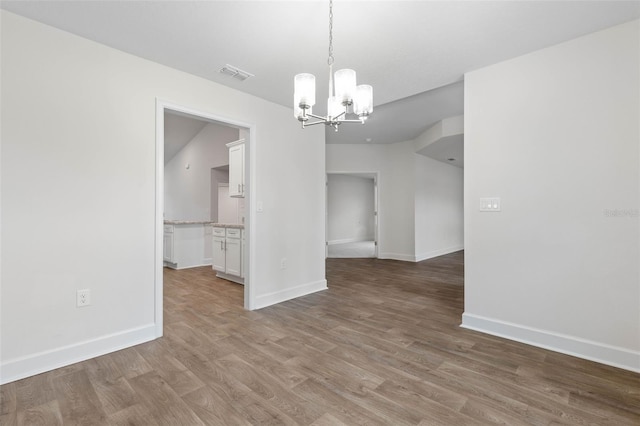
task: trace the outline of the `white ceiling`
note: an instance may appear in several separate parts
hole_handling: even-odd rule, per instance
[[[456,135],[446,136],[428,145],[417,152],[419,154],[424,155],[445,163],[453,165],[457,167],[464,168],[464,138],[462,134],[458,134]]]
[[[164,120],[164,161],[165,165],[189,142],[208,124],[206,121],[198,120],[182,115],[165,113]]]
[[[181,150],[190,142],[207,126],[215,128],[208,131],[218,132],[230,127],[237,130],[236,126],[229,126],[224,123],[205,119],[185,113],[174,111],[165,111],[164,118],[164,161],[165,165]],[[228,166],[216,167],[216,169],[224,170],[228,170]]]
[[[373,84],[375,109],[367,125],[343,125],[338,133],[327,131],[327,143],[389,143],[412,139],[438,120],[463,113],[463,76],[466,72],[640,17],[640,1],[358,1],[334,0],[334,49],[336,69],[349,67],[357,71],[359,83]],[[156,62],[218,82],[286,106],[292,103],[293,76],[302,71],[316,74],[319,104],[327,88],[328,1],[44,1],[3,1],[2,8]],[[231,64],[256,75],[243,83],[217,72],[226,64]],[[323,114],[323,108],[318,105],[313,112]]]

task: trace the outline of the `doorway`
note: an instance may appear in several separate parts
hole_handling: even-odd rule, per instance
[[[378,172],[364,173],[340,172],[327,172],[326,186],[326,257],[333,258],[378,258],[378,253]]]
[[[244,215],[244,230],[245,236],[243,261],[245,265],[244,270],[244,309],[252,309],[254,292],[252,286],[253,257],[250,250],[254,246],[254,236],[249,205],[251,206],[253,170],[251,163],[253,156],[255,128],[252,124],[240,122],[227,118],[157,99],[156,104],[156,168],[155,221],[155,269],[154,274],[155,304],[154,308],[156,331],[156,337],[163,336],[163,269],[164,265],[163,256],[164,249],[163,245],[165,198],[165,115],[180,116],[203,122],[205,126],[209,123],[228,128],[236,129],[240,138],[245,140],[244,159],[244,192],[245,196],[243,205],[247,206]],[[184,164],[184,169],[189,169],[192,165]]]

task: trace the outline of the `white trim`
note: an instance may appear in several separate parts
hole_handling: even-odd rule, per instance
[[[272,305],[303,296],[327,289],[327,280],[320,280],[313,282],[304,284],[291,288],[262,295],[256,298],[256,302],[255,309],[260,309]]]
[[[155,324],[148,325],[108,335],[78,343],[6,361],[1,366],[2,376],[0,380],[1,385],[49,371],[110,353],[153,340],[157,337]]]
[[[640,352],[630,350],[576,337],[502,321],[472,314],[463,313],[461,328],[473,330],[531,345],[542,348],[635,372],[640,372]]]
[[[243,233],[246,243],[244,255],[244,260],[246,266],[244,269],[244,308],[248,310],[252,310],[256,309],[256,290],[258,286],[258,281],[251,278],[258,276],[255,274],[256,264],[255,260],[256,258],[257,214],[253,214],[253,206],[257,206],[257,191],[253,189],[257,187],[256,183],[257,179],[256,154],[257,151],[256,144],[258,133],[255,124],[246,124],[243,126],[249,130],[248,141],[245,141],[245,226]],[[247,162],[250,166],[246,167]]]
[[[164,115],[166,104],[156,97],[156,131],[155,138],[156,142],[155,151],[156,162],[155,179],[155,245],[154,268],[154,310],[155,336],[158,338],[163,336],[163,278],[164,256],[163,250],[164,224]]]
[[[407,254],[391,253],[380,253],[379,256],[380,259],[387,259],[405,261],[411,262],[415,262],[415,256]]]
[[[256,125],[231,119],[170,102],[156,97],[156,211],[155,272],[155,310],[156,336],[161,338],[163,326],[162,310],[163,306],[162,293],[163,281],[162,277],[163,257],[163,221],[164,199],[164,114],[165,110],[169,110],[215,122],[219,122],[240,128],[247,129],[249,133],[248,139],[245,143],[245,162],[248,158],[249,167],[245,167],[245,179],[246,187],[245,191],[249,196],[245,198],[245,230],[248,249],[245,253],[245,260],[248,267],[245,268],[244,307],[249,310],[255,309],[255,290],[251,278],[254,274],[255,265],[253,261],[255,253],[256,219],[252,212],[252,207],[255,203],[256,195],[254,190],[256,177],[255,155]]]
[[[224,273],[225,272],[216,271],[216,276],[223,279],[239,284],[244,285],[244,279],[241,277],[235,275]]]
[[[226,144],[226,147],[229,148],[240,145],[245,143],[245,139],[243,138],[240,139],[236,141],[230,142]]]
[[[199,267],[208,266],[212,266],[212,258],[206,258],[200,263],[178,266],[178,264],[166,261],[164,261],[164,266],[176,270],[181,270]]]
[[[457,246],[448,248],[436,250],[426,253],[417,256],[409,254],[391,253],[380,253],[379,256],[380,259],[387,259],[403,261],[412,262],[418,262],[440,256],[463,250],[465,246]]]
[[[460,245],[456,246],[432,251],[415,256],[415,262],[418,262],[429,259],[448,254],[463,250],[465,246]]]
[[[374,237],[369,237],[371,238],[353,238],[336,240],[328,241],[328,245],[343,244],[357,242],[374,241]]]

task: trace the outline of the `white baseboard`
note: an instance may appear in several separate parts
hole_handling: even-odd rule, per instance
[[[234,282],[239,284],[244,285],[244,278],[242,278],[238,276],[233,275],[224,273],[225,272],[216,271],[216,276],[223,279]]]
[[[314,282],[308,283],[287,289],[258,296],[255,299],[255,305],[253,309],[259,309],[279,303],[295,298],[303,296],[327,289],[327,280],[321,280]]]
[[[373,241],[375,239],[372,237],[370,238],[352,238],[346,239],[332,240],[327,242],[328,245],[343,244],[357,242],[369,241]]]
[[[208,259],[204,259],[201,263],[191,264],[187,264],[187,265],[168,262],[169,261],[164,261],[164,266],[176,270],[188,269],[191,268],[207,266],[212,266],[212,259],[210,258]]]
[[[462,246],[457,246],[448,248],[433,251],[419,255],[404,254],[394,253],[388,253],[380,252],[378,256],[379,259],[387,259],[404,261],[413,262],[419,262],[428,259],[459,251],[465,248]]]
[[[173,268],[179,270],[193,268],[207,266],[212,266],[212,262],[211,260],[207,261],[208,260],[203,260],[202,262],[198,264],[188,265],[180,265],[176,268]]]
[[[415,262],[415,256],[406,254],[390,253],[385,253],[381,252],[377,255],[379,259],[387,259],[405,261],[411,262]]]
[[[156,327],[154,323],[144,326],[66,346],[2,362],[0,369],[0,384],[4,384],[86,360],[149,341],[156,339]]]
[[[489,334],[565,354],[628,370],[640,373],[640,352],[630,350],[572,336],[552,332],[466,313],[463,313],[461,327]]]
[[[440,249],[420,254],[415,256],[415,261],[418,262],[429,259],[448,254],[459,251],[464,249],[464,245],[455,246],[443,249]]]

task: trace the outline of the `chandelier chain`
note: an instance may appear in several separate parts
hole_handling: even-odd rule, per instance
[[[333,48],[333,0],[330,0],[329,17],[329,50],[328,65],[332,65],[334,63]]]

